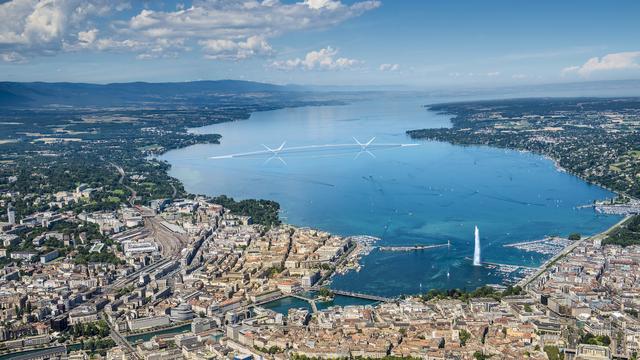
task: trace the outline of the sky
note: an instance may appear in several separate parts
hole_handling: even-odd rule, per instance
[[[362,86],[381,85],[430,87],[491,86],[555,83],[599,80],[640,79],[640,0],[601,1],[515,0],[213,0],[176,1],[90,0],[0,0],[0,81],[60,81],[102,83],[139,81],[158,82],[229,79],[249,80],[281,84]]]

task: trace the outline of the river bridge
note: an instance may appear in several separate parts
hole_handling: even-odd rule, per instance
[[[306,301],[310,304],[313,313],[317,313],[318,311],[317,305],[315,299],[308,298],[303,296],[296,293],[291,294],[292,297],[305,301]]]
[[[391,298],[380,296],[360,293],[340,290],[335,290],[331,289],[332,292],[337,295],[352,297],[381,302],[393,302],[397,300],[395,298]]]
[[[338,295],[369,300],[380,302],[393,302],[397,300],[396,298],[391,298],[375,295],[360,293],[349,291],[340,290],[334,289],[329,289],[333,294]],[[309,289],[316,291],[320,289],[317,287],[313,287]]]

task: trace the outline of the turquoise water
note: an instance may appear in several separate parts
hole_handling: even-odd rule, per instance
[[[342,106],[306,107],[254,113],[249,120],[215,125],[193,130],[202,133],[223,134],[222,145],[197,145],[167,153],[162,158],[172,163],[171,175],[183,181],[187,190],[193,193],[214,195],[225,194],[238,198],[264,198],[276,200],[282,205],[282,217],[289,223],[318,228],[342,235],[365,234],[381,237],[383,245],[441,244],[451,240],[451,247],[408,253],[374,251],[362,260],[363,270],[334,277],[331,287],[388,296],[425,291],[430,288],[474,288],[484,284],[501,282],[504,276],[491,269],[473,266],[468,259],[473,253],[473,232],[475,224],[479,227],[482,241],[482,256],[485,261],[536,266],[546,257],[501,246],[507,243],[539,239],[546,235],[591,234],[600,232],[616,222],[620,217],[596,214],[593,209],[575,207],[613,195],[609,191],[589,184],[571,175],[557,171],[551,161],[533,154],[479,146],[465,147],[430,141],[419,141],[419,146],[398,148],[371,148],[372,155],[352,148],[328,149],[281,154],[282,160],[263,155],[226,159],[208,159],[212,156],[263,150],[262,143],[275,148],[286,140],[288,146],[350,143],[355,135],[361,142],[376,136],[374,144],[414,142],[404,134],[409,129],[450,126],[448,117],[424,110],[423,105],[452,99],[433,99],[411,96],[387,96]]]

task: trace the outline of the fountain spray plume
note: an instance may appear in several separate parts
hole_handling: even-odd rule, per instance
[[[479,230],[477,226],[475,226],[475,245],[474,250],[473,265],[476,266],[481,266],[481,258],[480,241]]]

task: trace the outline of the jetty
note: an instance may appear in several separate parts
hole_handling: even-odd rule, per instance
[[[415,251],[432,249],[439,248],[450,247],[450,241],[446,244],[424,245],[413,245],[391,246],[377,246],[376,248],[381,251]]]
[[[538,268],[539,267],[525,266],[526,265],[508,264],[501,263],[489,262],[484,261],[480,264],[487,265],[497,266],[504,267],[510,267],[528,269],[533,270],[537,270]]]
[[[541,243],[545,243],[553,240],[557,238],[558,237],[547,237],[543,239],[513,243],[505,244],[504,243],[503,247],[511,247],[516,248],[521,246],[532,245]]]

